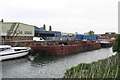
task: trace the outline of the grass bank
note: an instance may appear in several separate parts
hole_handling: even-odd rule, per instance
[[[64,78],[117,78],[118,76],[118,71],[119,67],[118,62],[118,57],[119,56],[116,55],[112,56],[108,58],[94,62],[87,64],[89,63],[84,63],[78,64],[78,65],[67,70],[66,71],[64,75]]]

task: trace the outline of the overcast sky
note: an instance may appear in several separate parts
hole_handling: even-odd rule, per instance
[[[97,35],[97,33],[114,32],[118,33],[118,1],[120,0],[0,0],[0,17],[2,20],[3,18],[5,22],[19,22],[37,26],[40,27],[44,25],[45,23],[48,30],[48,26],[51,25],[53,30],[57,31],[74,33],[77,32],[83,34],[84,32],[88,32],[89,30],[93,30]]]

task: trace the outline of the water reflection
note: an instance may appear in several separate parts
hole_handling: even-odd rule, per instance
[[[0,80],[2,79],[2,62],[0,62]]]
[[[3,68],[2,68],[3,70],[3,76],[1,77],[6,78],[58,78],[63,77],[64,73],[67,69],[80,63],[88,63],[93,61],[97,61],[97,60],[106,58],[112,55],[113,53],[112,54],[112,50],[111,48],[108,48],[104,49],[100,49],[88,52],[81,53],[68,55],[59,56],[45,55],[38,54],[30,55],[27,57],[14,60],[4,61],[3,62],[3,66],[2,64]]]
[[[40,53],[36,53],[35,55],[29,55],[28,57],[32,63],[32,64],[36,65],[40,65],[43,66],[47,64],[53,63],[66,58],[69,58],[76,55],[76,54],[62,55],[50,55],[46,54],[48,55]],[[78,54],[79,54],[79,53],[78,52]],[[82,53],[81,52],[81,54],[82,54]]]
[[[34,55],[36,56],[29,55],[30,61],[31,59],[32,64],[44,66],[46,64],[48,64],[55,61],[59,59],[59,57],[58,56],[46,55],[42,55],[38,53],[39,54]]]

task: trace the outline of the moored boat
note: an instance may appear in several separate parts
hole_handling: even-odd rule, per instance
[[[16,58],[24,56],[28,54],[30,49],[30,47],[12,47],[9,45],[0,45],[0,61],[8,59]]]
[[[112,44],[114,44],[108,41],[101,41],[100,44],[101,42],[101,47],[104,48],[112,47]]]
[[[100,47],[100,43],[95,41],[94,42],[90,41],[92,42],[88,41],[90,42],[86,41],[77,41],[75,42],[69,42],[65,45],[66,44],[59,44],[45,45],[41,44],[43,45],[39,44],[34,44],[30,45],[31,49],[35,52],[37,52],[43,54],[48,54],[57,55],[61,55],[75,53],[83,52],[93,50],[101,48]]]

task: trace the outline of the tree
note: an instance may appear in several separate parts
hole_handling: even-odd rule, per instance
[[[120,54],[120,34],[118,34],[116,38],[114,45],[113,43],[113,49],[112,47],[113,52],[116,52]]]
[[[77,33],[79,32],[75,32],[75,35],[79,34]]]
[[[118,34],[116,38],[116,40],[114,44],[113,45],[113,49],[112,47],[113,52],[114,52],[118,53],[116,54],[118,57],[118,69],[119,67],[117,77],[118,79],[119,77],[118,73],[119,75],[120,73],[120,59],[119,61],[120,55],[120,34]]]
[[[94,31],[91,31],[91,30],[87,33],[90,35],[94,35]]]

